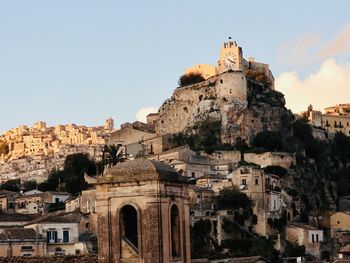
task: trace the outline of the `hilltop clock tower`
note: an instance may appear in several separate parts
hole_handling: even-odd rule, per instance
[[[230,37],[228,42],[224,42],[220,52],[220,57],[218,63],[218,72],[219,74],[227,71],[242,71],[243,69],[243,59],[242,48],[238,46],[236,42],[235,41],[231,41]]]

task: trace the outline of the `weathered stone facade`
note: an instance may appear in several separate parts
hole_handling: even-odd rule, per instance
[[[98,232],[99,258],[100,262],[142,262],[146,263],[167,262],[190,262],[189,210],[188,203],[188,190],[184,179],[167,165],[153,161],[139,159],[120,164],[107,170],[103,176],[99,178],[96,187],[96,205],[99,225]]]

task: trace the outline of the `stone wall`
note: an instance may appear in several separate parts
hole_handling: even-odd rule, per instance
[[[267,152],[259,154],[253,153],[245,153],[244,156],[244,160],[249,163],[254,163],[259,165],[263,167],[270,166],[280,166],[289,169],[291,166],[296,164],[296,161],[295,154],[282,152]]]
[[[229,103],[231,101],[241,101],[244,106],[247,99],[247,89],[245,75],[239,71],[226,72],[222,74],[214,76],[203,82],[184,87],[180,87],[175,90],[172,97],[163,104],[159,111],[159,118],[156,127],[156,132],[160,134],[171,133],[177,133],[183,131],[186,127],[190,127],[201,121],[209,119],[220,121],[225,113],[220,110],[224,108],[224,105]]]

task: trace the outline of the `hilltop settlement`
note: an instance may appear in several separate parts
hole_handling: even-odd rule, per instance
[[[158,111],[147,116],[147,123],[137,121],[123,124],[116,129],[112,118],[107,119],[103,126],[89,127],[72,124],[49,127],[42,120],[31,127],[21,125],[4,133],[0,138],[0,257],[1,262],[142,262],[146,263],[161,262],[253,262],[257,263],[276,262],[350,262],[350,104],[341,104],[326,108],[324,112],[307,105],[304,112],[296,114],[286,108],[283,94],[275,90],[274,78],[268,64],[257,62],[254,58],[244,59],[242,49],[235,41],[230,39],[222,45],[217,65],[199,64],[186,69],[171,97],[165,101]]]

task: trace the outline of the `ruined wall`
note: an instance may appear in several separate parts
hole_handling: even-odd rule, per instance
[[[246,162],[253,163],[257,164],[263,167],[270,166],[280,166],[289,169],[292,165],[296,165],[296,159],[295,155],[291,153],[275,152],[266,152],[264,153],[259,154],[253,153],[245,153],[244,155],[244,159]]]

